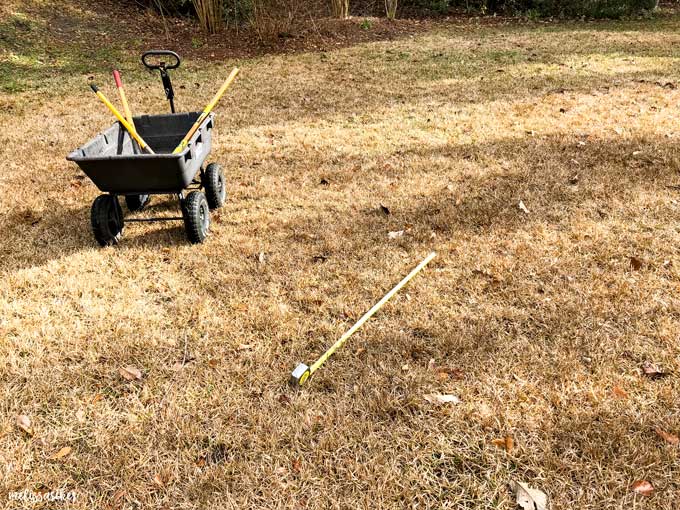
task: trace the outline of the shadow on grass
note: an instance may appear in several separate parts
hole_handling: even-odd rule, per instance
[[[90,221],[90,204],[75,208],[65,207],[56,204],[40,216],[29,209],[17,210],[5,216],[1,227],[6,236],[19,241],[11,245],[6,243],[0,247],[0,257],[3,261],[0,272],[10,273],[15,270],[42,266],[52,261],[89,249],[96,249],[100,248],[93,236]],[[138,248],[142,246],[153,247],[164,247],[184,244],[188,243],[182,221],[156,222],[147,230],[146,223],[126,223],[121,243],[114,250]],[[170,200],[163,196],[153,198],[154,202],[144,213],[131,215],[125,208],[123,198],[120,199],[125,217],[174,216],[181,216],[176,200]]]
[[[659,155],[657,145],[669,143],[666,139],[642,138],[622,141],[590,140],[581,146],[576,140],[551,137],[537,139],[528,138],[504,139],[484,144],[451,144],[433,147],[411,147],[394,155],[407,161],[422,159],[436,162],[423,164],[424,171],[450,184],[434,191],[420,192],[414,186],[387,217],[373,210],[358,210],[352,215],[337,215],[329,222],[327,211],[303,211],[285,225],[291,244],[319,238],[347,238],[342,250],[365,249],[366,243],[379,248],[387,243],[386,233],[410,226],[409,235],[392,243],[405,249],[430,244],[432,231],[442,238],[501,230],[508,234],[536,223],[549,224],[559,228],[568,228],[571,214],[577,210],[599,222],[608,216],[607,204],[615,198],[623,202],[640,188],[662,190],[666,185],[677,184],[677,169],[674,163]],[[3,247],[4,270],[40,266],[52,260],[96,245],[90,232],[89,205],[76,209],[55,206],[38,219],[29,211],[18,211],[6,216],[3,227],[10,238],[21,240],[16,245]],[[152,246],[184,243],[183,228],[172,223],[135,237],[136,224],[127,225],[123,245],[137,246],[141,243]],[[476,174],[463,173],[457,163],[466,160],[477,161],[502,160],[505,167]],[[150,212],[176,215],[175,201],[155,196]],[[372,180],[388,170],[377,170],[351,179]],[[518,206],[519,200],[527,200],[527,195],[533,198],[526,203],[532,214],[524,214]],[[344,196],[348,181],[338,183],[338,194]],[[344,164],[351,169],[357,162],[349,158]],[[402,188],[411,185],[405,178],[399,178]],[[342,254],[326,253],[327,257],[342,258]],[[575,173],[579,174],[578,183],[572,183]],[[574,169],[573,160],[579,160],[578,169]]]
[[[528,138],[504,139],[484,144],[451,144],[435,147],[414,147],[398,153],[407,160],[434,157],[435,163],[423,164],[423,172],[435,176],[444,184],[442,188],[428,193],[417,191],[417,187],[392,169],[384,170],[385,175],[398,179],[400,187],[409,189],[407,198],[399,197],[399,207],[392,207],[388,217],[379,212],[379,202],[390,197],[376,197],[375,210],[360,210],[350,217],[338,215],[332,223],[325,220],[323,211],[310,219],[308,212],[286,225],[300,239],[301,233],[318,230],[331,238],[354,233],[357,239],[380,246],[386,243],[386,231],[399,230],[410,224],[411,234],[397,242],[405,248],[412,244],[431,244],[431,233],[446,237],[497,230],[511,233],[537,223],[551,224],[558,228],[569,228],[572,214],[577,211],[590,215],[595,222],[609,217],[608,206],[615,198],[622,203],[642,189],[665,192],[668,185],[677,185],[679,180],[677,163],[660,154],[656,147],[670,143],[666,139],[640,138],[622,141],[604,140],[589,140],[582,146],[577,140],[552,137],[537,139]],[[462,173],[455,163],[463,160],[478,161],[481,168],[489,160],[504,161],[504,167],[479,173]],[[527,215],[518,206],[519,200],[533,198],[525,204],[531,211]],[[371,179],[382,174],[378,169],[369,176],[360,176],[356,179]],[[351,159],[345,162],[347,169],[357,164]],[[342,189],[350,182],[338,183]]]

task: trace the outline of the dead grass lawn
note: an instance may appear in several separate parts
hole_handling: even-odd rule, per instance
[[[85,75],[64,73],[56,89],[0,94],[0,155],[4,164],[0,176],[0,449],[3,506],[12,508],[7,491],[63,489],[78,491],[74,508],[514,508],[508,482],[519,479],[548,493],[552,508],[677,508],[680,497],[680,449],[661,440],[654,428],[680,434],[679,252],[680,17],[672,15],[649,21],[484,27],[466,21],[397,41],[359,45],[342,50],[215,63],[189,62],[175,75],[178,109],[201,109],[234,63],[243,72],[219,109],[213,158],[227,168],[231,200],[214,218],[208,243],[189,247],[179,225],[130,226],[118,248],[98,249],[89,230],[89,206],[99,191],[64,156],[112,121],[87,88]],[[299,360],[309,362],[433,248],[440,257],[319,372],[302,392],[287,388],[287,377]],[[166,111],[158,79],[139,72],[136,53],[121,62],[130,100],[136,112]],[[433,392],[457,394],[461,405],[436,407],[422,397]],[[639,372],[645,360],[659,364],[669,376],[652,380]],[[651,497],[635,496],[630,485],[639,478],[651,481],[656,490]],[[143,371],[143,381],[125,382],[118,368],[130,365]],[[31,417],[35,435],[28,437],[14,423],[19,413]],[[94,78],[114,97],[107,69],[99,69]],[[491,443],[508,435],[515,441],[509,453]],[[66,445],[72,453],[56,461],[48,458]],[[402,239],[388,240],[388,231],[406,230]]]

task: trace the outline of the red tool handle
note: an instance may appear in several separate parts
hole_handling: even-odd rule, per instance
[[[120,74],[118,70],[113,70],[113,74],[115,82],[117,87],[120,88],[122,87],[122,82],[120,76]]]

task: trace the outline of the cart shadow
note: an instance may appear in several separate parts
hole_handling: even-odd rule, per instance
[[[11,243],[0,244],[0,274],[42,266],[52,261],[90,249],[100,249],[92,234],[90,226],[90,205],[85,205],[77,208],[61,207],[57,206],[49,210],[37,212],[29,208],[18,209],[3,216],[0,222],[0,226],[6,238],[15,240]],[[126,225],[121,243],[116,249],[127,247],[163,247],[179,245],[187,243],[182,222],[175,221],[166,223],[155,224],[151,227],[144,223],[132,223]],[[172,212],[177,210],[177,202],[159,200],[148,207],[148,213]],[[143,214],[135,213],[134,217],[149,216],[146,209]],[[126,218],[132,215],[124,208]]]

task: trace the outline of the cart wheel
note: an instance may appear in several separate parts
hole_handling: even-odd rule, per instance
[[[123,227],[123,217],[122,210],[116,196],[105,194],[97,197],[94,201],[91,208],[91,224],[94,236],[98,243],[102,246],[114,245],[118,243],[122,237]]]
[[[226,188],[224,176],[220,165],[216,163],[210,163],[206,168],[202,182],[210,209],[216,209],[222,206],[226,199]]]
[[[140,211],[148,204],[150,199],[150,195],[144,194],[138,195],[126,195],[125,200],[128,210],[132,212]]]
[[[192,244],[202,243],[205,239],[208,232],[210,221],[210,215],[208,203],[203,192],[197,191],[193,191],[187,197],[184,202],[182,209],[187,237]]]

